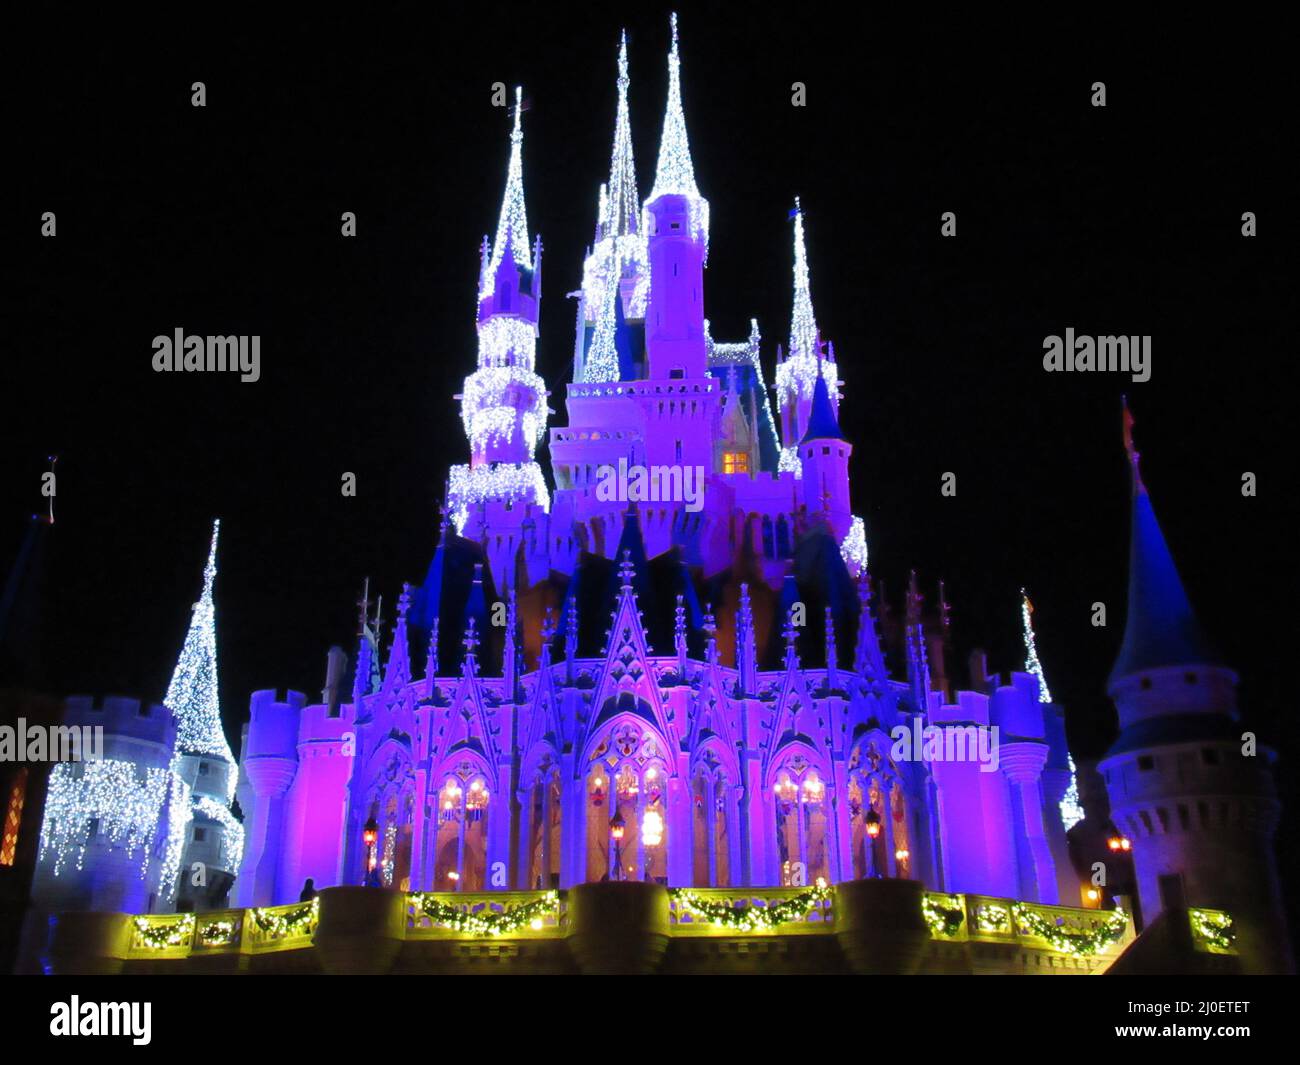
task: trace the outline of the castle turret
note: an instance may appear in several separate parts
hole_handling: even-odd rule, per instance
[[[778,364],[776,370],[776,387],[782,434],[785,450],[781,468],[800,472],[799,464],[793,458],[798,442],[808,433],[815,394],[815,381],[823,377],[829,385],[828,394],[832,410],[838,413],[838,370],[832,346],[823,345],[816,321],[811,295],[803,213],[798,197],[791,213],[794,220],[793,298],[789,347],[783,360],[778,349]]]
[[[841,431],[830,398],[825,377],[819,374],[814,382],[812,402],[805,432],[799,444],[799,459],[802,466],[803,501],[809,513],[823,515],[835,534],[837,542],[844,540],[853,521],[849,483],[849,461],[853,448]]]
[[[676,21],[673,14],[668,96],[655,181],[644,208],[644,227],[648,240],[651,280],[646,326],[650,379],[699,379],[707,374],[707,357],[704,324],[703,273],[708,241],[708,205],[696,185],[681,98],[680,67]]]
[[[1226,910],[1233,917],[1245,967],[1258,971],[1289,971],[1291,966],[1272,841],[1280,812],[1269,765],[1273,758],[1238,722],[1235,691],[1237,677],[1208,643],[1196,619],[1155,514],[1132,443],[1132,420],[1125,408],[1125,442],[1132,470],[1132,505],[1128,608],[1123,644],[1110,678],[1109,692],[1118,710],[1120,735],[1097,766],[1104,777],[1115,823],[1130,838],[1142,912],[1148,924],[1165,910],[1205,907]]]
[[[511,511],[516,503],[534,503],[549,510],[549,492],[533,451],[544,433],[548,413],[545,382],[534,372],[540,298],[541,239],[530,250],[522,175],[522,90],[517,88],[506,185],[494,243],[489,248],[484,238],[478,297],[478,368],[465,381],[462,395],[462,420],[471,451],[470,465],[453,466],[450,471],[449,505],[459,530],[464,532],[472,508],[479,509],[480,522],[487,521],[487,505],[495,503]]]
[[[222,905],[241,863],[244,837],[243,827],[231,812],[239,771],[223,731],[218,694],[214,590],[219,521],[214,521],[200,600],[194,605],[192,621],[164,700],[177,719],[177,742],[172,768],[190,789],[192,823],[185,830],[185,842],[173,841],[182,850],[181,871],[177,900],[177,909],[208,909]]]

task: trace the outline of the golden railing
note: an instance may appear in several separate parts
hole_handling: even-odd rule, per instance
[[[447,892],[408,892],[406,903],[406,925],[408,938],[453,938],[460,939],[502,936],[513,938],[554,938],[566,935],[565,896],[559,891],[498,891],[477,893]]]
[[[1119,910],[1099,910],[1021,902],[1016,900],[972,894],[953,894],[926,892],[923,897],[923,912],[933,938],[942,941],[962,942],[966,941],[1013,943],[1075,957],[1117,954],[1134,938],[1131,916]]]
[[[685,888],[669,889],[669,920],[672,934],[709,936],[818,934],[831,931],[834,919],[833,891],[822,884],[811,887],[752,888]]]

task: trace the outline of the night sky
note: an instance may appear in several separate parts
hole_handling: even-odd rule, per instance
[[[573,303],[613,135],[615,54],[620,26],[629,29],[633,132],[642,197],[651,186],[666,88],[667,7],[611,5],[556,15],[550,5],[480,5],[453,21],[318,21],[312,28],[206,23],[71,25],[68,13],[11,40],[2,76],[9,119],[4,293],[7,345],[0,396],[4,433],[0,558],[7,572],[21,544],[50,453],[59,455],[55,526],[45,529],[5,636],[6,680],[47,691],[163,696],[198,591],[212,517],[224,519],[217,596],[223,710],[233,740],[254,689],[294,687],[318,698],[330,643],[353,647],[358,590],[367,575],[390,609],[403,580],[420,581],[432,555],[445,470],[468,456],[454,394],[475,363],[473,317],[480,237],[494,230],[505,174],[510,116],[489,104],[492,82],[525,85],[524,171],[530,227],[545,241],[539,366],[563,426],[563,388],[572,371]],[[1078,754],[1104,751],[1115,725],[1103,685],[1123,631],[1129,485],[1120,435],[1119,394],[1129,392],[1146,483],[1202,624],[1240,674],[1243,718],[1286,757],[1279,774],[1290,795],[1297,728],[1291,709],[1293,545],[1298,507],[1289,459],[1295,284],[1282,255],[1293,247],[1292,70],[1281,36],[1256,26],[1116,23],[1080,26],[884,25],[835,9],[681,5],[683,89],[698,185],[713,207],[705,306],[717,340],[740,340],[758,317],[767,377],[790,328],[792,197],[803,197],[816,316],[846,380],[840,421],[853,443],[854,508],[866,517],[874,570],[898,605],[911,566],[929,595],[945,579],[958,647],[986,646],[995,670],[1022,665],[1018,589],[1034,596],[1040,653]],[[152,372],[152,337],[174,331],[262,336],[262,380]],[[1065,331],[1152,335],[1153,378],[1044,373],[1043,337]],[[940,213],[957,212],[958,238],[940,238]],[[358,238],[340,237],[341,212],[357,212]],[[41,239],[40,214],[57,212],[58,237]],[[942,472],[958,474],[957,498],[940,497]],[[791,82],[806,82],[808,107],[791,107]],[[1259,496],[1241,497],[1242,472],[1258,474]],[[342,472],[357,473],[358,497],[340,496]],[[194,80],[207,83],[207,108],[189,105]],[[1257,213],[1259,237],[1241,237],[1245,210]],[[1109,605],[1109,627],[1089,624],[1096,601]],[[1106,82],[1108,107],[1089,105],[1095,80]]]

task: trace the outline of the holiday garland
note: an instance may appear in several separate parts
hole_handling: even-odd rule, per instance
[[[924,918],[933,936],[953,936],[958,932],[965,918],[964,910],[958,901],[950,897],[928,893],[923,897],[922,908]],[[956,905],[943,906],[940,902],[956,903]]]
[[[1085,932],[1069,931],[1041,914],[1018,902],[1012,904],[1012,915],[1022,931],[1046,940],[1056,951],[1075,956],[1090,956],[1119,940],[1127,929],[1127,916],[1122,910],[1115,910],[1105,923],[1097,925]]]
[[[279,939],[294,935],[302,935],[311,934],[315,929],[319,914],[319,899],[313,899],[285,913],[277,913],[267,909],[253,909],[252,914],[258,928],[270,939]]]
[[[1226,951],[1231,950],[1235,942],[1235,932],[1233,918],[1225,913],[1196,909],[1190,909],[1189,916],[1194,936],[1199,940],[1216,949]]]
[[[738,906],[729,901],[714,902],[701,899],[692,889],[683,888],[670,891],[670,895],[679,906],[693,915],[718,926],[748,932],[775,928],[782,924],[803,919],[809,912],[831,897],[831,889],[822,881],[814,886],[787,899],[762,907],[748,905]]]
[[[182,945],[190,939],[195,925],[194,914],[184,914],[177,920],[164,923],[151,921],[148,917],[136,917],[134,922],[140,938],[150,950],[161,950]]]
[[[411,903],[417,913],[429,918],[433,924],[450,928],[455,931],[481,936],[499,936],[516,932],[526,927],[536,930],[543,928],[543,918],[557,909],[559,898],[558,892],[550,891],[541,897],[506,910],[498,911],[485,909],[473,912],[440,901],[435,893],[411,893]]]
[[[236,920],[218,920],[206,924],[199,929],[198,938],[199,944],[206,947],[215,947],[229,945],[234,941],[237,925]]]

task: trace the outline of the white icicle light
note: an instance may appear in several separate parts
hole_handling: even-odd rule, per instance
[[[779,407],[784,408],[794,400],[811,400],[818,373],[825,379],[831,398],[837,409],[840,383],[837,364],[829,357],[819,358],[819,337],[810,291],[810,277],[807,259],[803,219],[800,201],[796,198],[795,219],[793,285],[793,301],[789,347],[786,359],[776,366],[776,387]]]
[[[778,459],[778,472],[793,472],[797,480],[802,478],[802,466],[797,447],[792,446],[781,448]]]
[[[533,324],[523,319],[505,315],[493,315],[481,323],[478,328],[479,347],[478,364],[479,368],[496,368],[515,366],[532,371],[535,367],[536,329]]]
[[[522,366],[498,366],[478,370],[465,379],[462,394],[462,422],[474,455],[482,456],[489,443],[513,439],[517,419],[522,429],[523,437],[530,457],[544,434],[548,413],[544,380],[532,370]],[[511,402],[508,392],[523,398],[522,410]]]
[[[864,520],[860,517],[853,516],[850,528],[840,546],[841,555],[854,576],[866,568],[868,563],[868,546],[866,541]]]
[[[523,190],[521,149],[522,141],[521,115],[522,111],[522,88],[517,86],[514,126],[511,135],[512,145],[505,190],[496,234],[490,259],[481,279],[479,297],[480,302],[494,292],[496,272],[506,251],[508,241],[513,263],[531,271],[532,263]]]
[[[216,554],[220,523],[218,519],[213,525],[209,556],[204,570],[202,594],[194,606],[191,623],[164,701],[177,720],[177,752],[210,755],[233,765],[234,759],[222,726],[219,702],[216,651],[215,612],[213,591],[216,573]]]
[[[1031,601],[1022,588],[1022,621],[1026,660],[1025,669],[1037,678],[1039,686],[1039,702],[1050,703],[1052,699],[1046,680],[1044,671],[1036,649],[1036,639],[1031,620],[1033,608]]]
[[[167,769],[151,767],[140,773],[133,762],[102,759],[76,763],[60,762],[50,772],[41,833],[40,860],[51,850],[54,855],[53,873],[58,877],[70,857],[75,856],[76,869],[82,869],[91,821],[98,820],[98,836],[111,847],[124,849],[128,857],[139,851],[140,875],[146,875],[154,838],[172,775]]]
[[[160,871],[159,888],[163,902],[169,903],[176,893],[181,862],[192,819],[191,790],[186,782],[177,774],[171,773],[168,808],[168,836]]]
[[[1065,830],[1068,832],[1074,825],[1083,820],[1086,815],[1079,798],[1077,783],[1077,771],[1072,756],[1068,756],[1068,760],[1070,775],[1070,781],[1066,791],[1059,804],[1059,808]]]
[[[207,796],[201,796],[193,802],[193,812],[206,816],[219,823],[223,830],[223,838],[221,867],[229,871],[238,871],[242,858],[244,842],[244,831],[242,826],[228,809]]]
[[[696,184],[681,98],[679,50],[676,13],[671,16],[672,44],[668,59],[669,75],[668,97],[654,185],[646,201],[647,205],[664,195],[680,195],[689,199],[692,237],[704,241],[706,256],[709,236],[709,203],[701,195]],[[642,230],[647,233],[650,229],[649,210],[643,210]]]
[[[531,502],[539,505],[549,513],[550,497],[539,463],[531,462],[519,465],[497,464],[477,466],[457,465],[450,467],[448,504],[450,515],[459,533],[463,533],[468,520],[470,507],[486,501]]]

